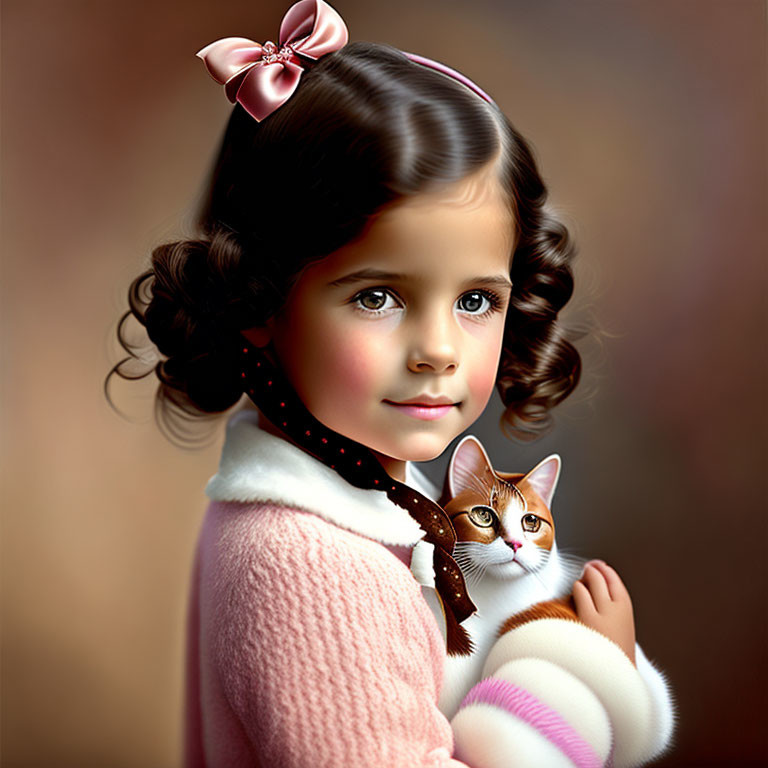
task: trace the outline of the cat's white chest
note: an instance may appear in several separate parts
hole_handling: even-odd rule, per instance
[[[443,685],[438,703],[439,709],[450,720],[456,712],[463,699],[472,687],[481,680],[482,670],[489,651],[497,638],[500,627],[511,616],[524,610],[541,601],[553,599],[570,591],[570,581],[555,557],[536,576],[528,575],[509,581],[485,577],[480,583],[473,586],[467,585],[471,597],[478,611],[461,624],[469,633],[475,651],[469,656],[445,656]]]

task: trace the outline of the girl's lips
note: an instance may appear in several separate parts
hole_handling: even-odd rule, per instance
[[[435,420],[441,418],[451,411],[458,404],[447,404],[431,405],[420,403],[398,403],[386,400],[385,403],[410,416],[424,420]]]

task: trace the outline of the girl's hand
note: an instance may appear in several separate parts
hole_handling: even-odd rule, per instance
[[[618,645],[635,665],[635,633],[633,611],[630,595],[616,571],[601,560],[592,560],[586,564],[582,577],[574,583],[573,597],[579,619],[588,626],[603,634]]]

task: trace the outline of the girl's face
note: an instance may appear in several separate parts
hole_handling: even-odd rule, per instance
[[[312,414],[324,425],[372,449],[391,476],[403,480],[406,460],[421,461],[437,458],[454,438],[479,418],[494,389],[511,284],[509,278],[513,228],[509,208],[492,173],[484,171],[438,192],[412,197],[390,208],[373,221],[361,237],[304,270],[293,287],[284,308],[267,326],[278,361],[297,393]]]

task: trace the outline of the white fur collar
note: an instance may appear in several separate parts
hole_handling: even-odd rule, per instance
[[[211,500],[244,502],[267,501],[283,506],[296,507],[316,514],[341,527],[388,545],[413,546],[426,534],[406,510],[394,504],[381,491],[358,489],[343,480],[336,472],[296,446],[261,429],[258,425],[258,412],[242,409],[229,420],[218,473],[209,480],[204,492]],[[409,463],[406,467],[406,483],[435,500],[437,491],[418,469]]]

